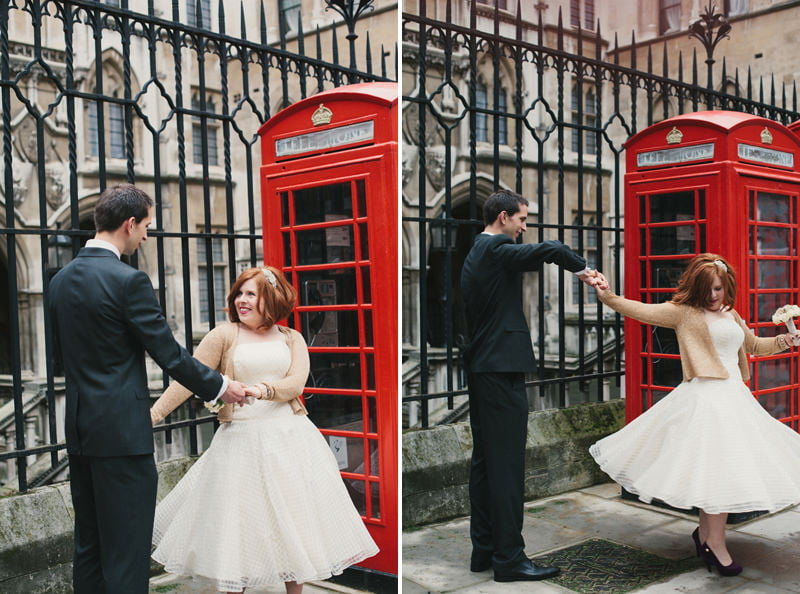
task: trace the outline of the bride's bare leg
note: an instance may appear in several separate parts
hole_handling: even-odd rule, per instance
[[[700,534],[701,542],[706,543],[716,556],[720,563],[724,566],[728,565],[733,561],[727,549],[725,535],[725,531],[728,513],[716,514],[708,514],[701,510],[700,513]]]
[[[301,584],[294,581],[289,582],[285,582],[285,588],[287,594],[301,594],[303,586],[302,582]]]

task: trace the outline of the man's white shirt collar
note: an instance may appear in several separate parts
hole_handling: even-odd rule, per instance
[[[114,253],[119,260],[121,255],[117,247],[111,243],[99,239],[93,238],[86,241],[85,247],[92,248],[99,248],[108,250]]]

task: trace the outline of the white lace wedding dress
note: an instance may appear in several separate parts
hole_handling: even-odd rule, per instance
[[[738,350],[744,339],[743,330],[733,319],[725,318],[710,323],[709,328],[716,349],[730,376],[725,380],[697,378],[681,384],[647,411],[619,431],[599,441],[589,451],[603,470],[614,480],[646,502],[656,498],[677,508],[698,508],[711,513],[758,511],[774,511],[800,502],[800,435],[768,414],[758,403],[742,380],[738,365]]]
[[[290,404],[256,400],[253,404],[236,408],[233,421],[220,427],[209,447],[176,486],[157,506],[154,528],[154,557],[170,573],[202,576],[216,580],[219,591],[238,591],[250,587],[325,579],[379,551],[350,500],[326,440],[307,416],[294,415]],[[234,355],[235,378],[247,384],[278,379],[286,374],[290,364],[289,349],[282,340],[237,345]]]

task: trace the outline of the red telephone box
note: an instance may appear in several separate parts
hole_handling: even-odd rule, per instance
[[[397,247],[398,91],[396,83],[365,83],[336,88],[301,100],[270,118],[260,129],[262,153],[261,180],[265,261],[282,269],[298,291],[298,304],[288,323],[303,333],[310,349],[311,371],[304,397],[311,418],[327,439],[337,459],[344,482],[370,533],[380,548],[380,553],[359,565],[369,569],[397,574],[398,536],[398,371],[397,328],[398,258]]]
[[[798,268],[799,215],[798,211],[800,140],[783,125],[767,119],[737,112],[712,111],[687,114],[664,120],[635,135],[626,143],[625,208],[625,295],[652,304],[670,299],[687,261],[700,252],[721,253],[736,269],[738,289],[735,308],[758,336],[773,336],[786,330],[771,323],[772,313],[782,305],[800,303]],[[682,377],[675,332],[625,319],[626,387],[626,417],[629,422],[680,383]],[[777,355],[750,358],[751,374],[750,386],[760,403],[775,417],[800,431],[798,353],[789,351]]]

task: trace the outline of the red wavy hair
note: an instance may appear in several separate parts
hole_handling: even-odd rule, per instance
[[[709,253],[704,253],[696,256],[690,260],[679,281],[677,289],[671,300],[674,303],[706,308],[708,304],[709,296],[716,275],[720,280],[724,289],[723,305],[727,308],[733,308],[735,301],[737,289],[735,271],[725,258],[717,254]]]
[[[264,317],[264,323],[262,327],[269,329],[278,321],[286,318],[296,305],[297,293],[295,289],[279,269],[269,266],[258,268],[250,268],[242,272],[233,284],[227,298],[227,311],[230,321],[236,323],[240,321],[234,301],[236,297],[241,291],[241,286],[249,280],[254,279],[257,285],[257,298],[258,308]],[[267,269],[275,276],[276,286],[272,286],[267,277]]]

